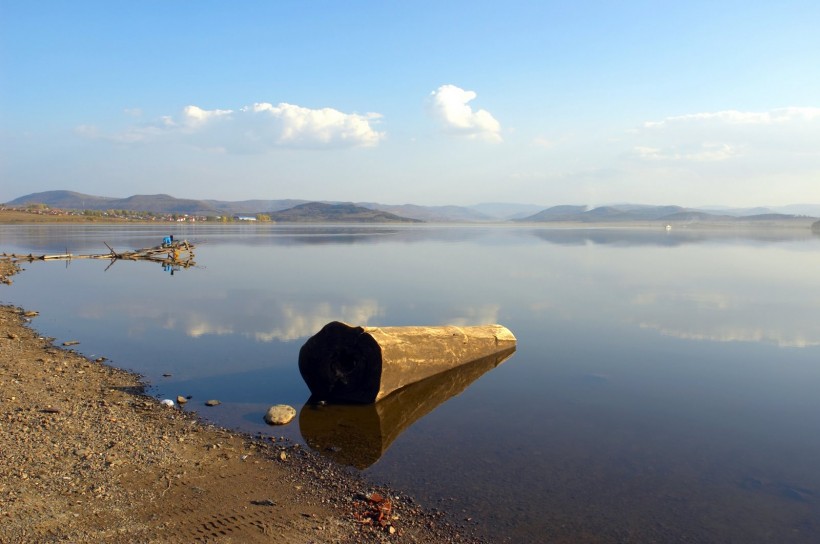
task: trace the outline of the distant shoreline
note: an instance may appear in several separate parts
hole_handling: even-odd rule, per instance
[[[394,226],[406,225],[411,226],[496,226],[525,228],[530,227],[543,227],[561,229],[665,229],[668,224],[672,231],[687,230],[716,230],[725,231],[736,230],[811,229],[813,224],[819,220],[813,217],[797,217],[790,219],[759,219],[751,220],[740,217],[732,220],[664,221],[660,220],[642,221],[608,221],[594,222],[572,221],[549,221],[537,222],[509,221],[487,222],[425,222],[409,224],[398,222],[340,222],[341,225]],[[220,225],[243,224],[238,222],[225,223],[215,222],[180,223],[168,221],[156,221],[129,219],[101,216],[69,215],[54,215],[17,210],[0,210],[0,225],[43,224],[137,224],[173,227],[183,225]],[[327,225],[327,222],[297,221],[299,222],[264,222],[259,224],[268,225]]]
[[[113,224],[136,223],[153,224],[153,221],[142,221],[100,216],[68,215],[53,215],[45,213],[38,213],[19,210],[12,210],[6,209],[0,211],[0,224],[39,224],[44,223],[81,224],[102,223]]]

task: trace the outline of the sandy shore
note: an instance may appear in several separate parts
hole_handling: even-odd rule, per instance
[[[444,513],[423,510],[411,498],[388,489],[378,488],[296,444],[240,434],[204,424],[185,412],[161,406],[156,399],[145,395],[138,377],[54,345],[29,326],[36,314],[10,306],[0,306],[0,542],[133,542],[340,543],[369,542],[480,542],[460,527],[447,523]],[[11,263],[0,261],[0,278],[12,279]],[[14,288],[0,284],[0,301],[3,290]]]

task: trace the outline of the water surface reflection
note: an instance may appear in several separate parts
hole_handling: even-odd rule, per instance
[[[423,503],[470,516],[494,542],[820,542],[820,323],[820,239],[805,232],[665,232],[618,229],[559,230],[533,227],[264,227],[180,228],[174,235],[197,242],[197,267],[171,275],[139,263],[119,263],[106,272],[100,262],[33,263],[0,292],[2,300],[42,312],[35,322],[41,332],[60,341],[78,339],[83,353],[109,356],[115,364],[143,373],[160,396],[193,395],[189,406],[212,421],[254,432],[272,432],[261,419],[270,404],[301,405],[309,394],[297,369],[299,346],[329,320],[377,326],[502,323],[515,332],[519,344],[513,364],[502,364],[459,393],[402,428],[389,414],[367,413],[371,431],[361,439],[366,454],[353,460],[371,477],[404,487]],[[163,228],[65,228],[0,226],[0,246],[9,252],[98,251],[105,241],[117,248],[147,247],[167,233]],[[336,439],[312,438],[311,412],[306,407],[301,428],[295,424],[274,431],[340,455],[347,446]],[[204,409],[200,403],[211,397],[224,401],[220,407]]]

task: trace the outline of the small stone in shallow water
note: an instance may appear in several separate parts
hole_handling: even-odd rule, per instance
[[[290,422],[296,416],[296,410],[292,407],[287,405],[283,405],[275,405],[270,407],[264,417],[266,422],[271,425],[284,425]]]
[[[212,399],[205,402],[206,407],[207,406],[216,406],[222,403],[221,402],[221,401],[214,399]]]
[[[177,403],[180,404],[184,404],[186,403],[188,399],[185,397],[180,395],[178,396],[177,397]]]

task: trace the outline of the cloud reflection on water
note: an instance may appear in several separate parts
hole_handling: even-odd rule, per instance
[[[259,342],[267,343],[276,341],[287,342],[306,338],[314,334],[328,322],[336,320],[363,325],[369,324],[372,319],[382,314],[383,310],[375,300],[363,300],[352,302],[329,302],[311,303],[306,301],[274,302],[247,312],[240,312],[245,306],[242,301],[234,299],[231,304],[234,309],[239,311],[210,313],[206,311],[187,308],[177,313],[173,319],[165,322],[165,328],[182,331],[190,337],[197,338],[208,335],[225,335],[234,334]]]
[[[513,248],[505,257],[516,265],[507,273],[507,281],[517,287],[509,292],[519,300],[505,302],[505,308],[527,308],[532,320],[567,324],[582,323],[584,327],[610,327],[614,324],[635,331],[655,331],[658,335],[700,342],[737,342],[766,344],[783,348],[802,348],[820,345],[820,323],[815,318],[820,299],[817,294],[816,263],[805,233],[797,232],[794,237],[775,242],[777,233],[758,233],[755,237],[733,240],[740,232],[724,232],[711,238],[704,232],[685,233],[679,237],[685,242],[662,247],[667,234],[644,230],[636,232],[617,229],[551,231],[532,231],[542,243],[529,248]]]

